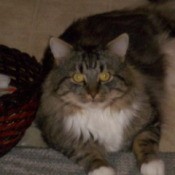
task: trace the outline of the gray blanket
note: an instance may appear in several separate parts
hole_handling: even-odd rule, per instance
[[[14,148],[13,150],[4,156],[0,158],[0,175],[85,175],[83,169],[79,167],[59,153],[51,149],[18,148]],[[118,175],[139,175],[139,172],[137,171],[136,164],[133,154],[131,153],[122,152],[122,153],[111,154],[108,158],[111,163],[114,167],[117,167]],[[173,153],[163,153],[159,155],[165,161],[166,171],[166,175],[175,175],[175,154]]]

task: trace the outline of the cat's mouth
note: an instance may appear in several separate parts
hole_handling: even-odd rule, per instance
[[[92,96],[88,94],[81,96],[79,96],[76,101],[76,102],[78,106],[83,107],[87,107],[91,106],[92,107],[101,106],[105,106],[107,103],[106,96],[102,95],[104,96],[101,96],[98,94],[94,96]]]
[[[120,92],[115,90],[105,94],[107,93],[100,94],[102,93],[98,93],[94,95],[90,94],[86,93],[88,94],[75,95],[74,93],[68,93],[66,96],[62,97],[62,100],[70,104],[73,104],[80,107],[87,107],[92,106],[90,107],[95,107],[99,106],[100,107],[104,107],[109,105],[113,103],[120,98],[126,94],[126,92]]]
[[[82,102],[84,105],[99,106],[99,105],[102,106],[107,106],[114,102],[117,99],[121,98],[124,94],[123,92],[121,93],[117,93],[117,95],[115,91],[113,94],[113,92],[105,95],[103,95],[97,94],[96,96],[92,96],[88,94],[83,97],[80,97],[81,104]]]

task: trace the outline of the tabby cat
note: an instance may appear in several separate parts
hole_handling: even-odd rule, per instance
[[[114,11],[102,14],[99,14],[78,20],[68,27],[65,31],[59,38],[53,37],[50,40],[50,48],[46,52],[44,60],[48,67],[47,71],[52,68],[49,72],[43,86],[43,92],[39,109],[37,121],[45,139],[50,146],[59,151],[82,166],[88,175],[117,175],[117,170],[110,165],[106,159],[106,152],[114,152],[122,150],[133,150],[142,175],[164,175],[164,162],[157,156],[160,137],[161,115],[160,104],[164,91],[164,84],[166,61],[162,48],[175,34],[175,19],[173,22],[173,14],[175,17],[175,10],[165,9],[170,5],[164,4],[156,7],[152,6],[129,10]]]

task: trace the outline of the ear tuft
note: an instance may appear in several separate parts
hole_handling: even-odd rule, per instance
[[[56,37],[52,37],[50,40],[49,45],[50,43],[50,48],[53,55],[56,60],[56,62],[59,62],[59,60],[63,59],[69,56],[70,53],[72,49],[72,46],[64,41]]]
[[[125,57],[126,54],[129,46],[129,37],[127,33],[124,33],[120,35],[116,38],[107,44],[107,47],[109,51],[121,57]]]

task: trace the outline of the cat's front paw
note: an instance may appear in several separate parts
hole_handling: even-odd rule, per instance
[[[101,167],[99,168],[94,170],[88,173],[88,175],[117,175],[115,171],[113,171],[115,170],[110,167]]]
[[[143,163],[141,167],[141,174],[144,175],[165,175],[165,169],[164,162],[162,160],[158,159],[154,160],[153,160],[147,163]]]

